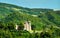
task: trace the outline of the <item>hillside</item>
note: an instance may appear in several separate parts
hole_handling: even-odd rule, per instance
[[[31,21],[32,25],[34,25],[35,26],[35,30],[39,30],[39,31],[43,29],[45,29],[48,28],[49,30],[52,27],[54,29],[55,32],[55,29],[57,29],[57,26],[59,30],[60,30],[59,28],[60,28],[60,10],[57,11],[54,11],[53,9],[33,8],[31,10],[30,8],[20,7],[20,6],[12,5],[12,4],[0,3],[0,30],[1,28],[5,29],[4,32],[5,32],[6,29],[8,29],[8,27],[9,25],[12,25],[12,27],[11,27],[13,29],[13,26],[15,26],[17,24],[20,24],[23,23],[28,20]],[[35,16],[33,16],[34,14]],[[8,32],[8,30],[7,31]],[[52,31],[52,30],[51,31]],[[9,31],[10,32],[10,31]],[[60,31],[59,32],[60,32]]]
[[[40,8],[42,9],[34,8],[32,9],[20,7],[15,5],[8,4],[2,3],[0,3],[0,19],[7,17],[8,18],[7,16],[10,14],[15,12],[20,13],[26,14],[30,14],[30,16],[33,15],[37,15],[38,17],[36,18],[39,18],[43,21],[44,20],[49,23],[50,22],[51,22],[57,25],[60,25],[60,17],[59,13],[60,13],[59,11],[55,11],[52,9],[44,9]],[[26,18],[26,17],[25,16],[25,18]]]

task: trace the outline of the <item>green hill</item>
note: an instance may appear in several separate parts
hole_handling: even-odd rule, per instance
[[[24,8],[24,7],[19,7],[20,6],[12,5],[12,4],[0,3],[0,19],[3,19],[6,18],[6,17],[9,18],[9,17],[6,16],[9,16],[10,14],[13,14],[14,15],[13,13],[16,13],[17,15],[20,15],[21,14],[24,18],[27,18],[27,17],[29,15],[30,17],[33,17],[32,15],[37,15],[37,17],[36,18],[40,19],[42,22],[48,23],[48,25],[51,25],[49,23],[53,24],[53,25],[60,25],[60,16],[59,13],[60,13],[60,11],[55,11],[53,9],[43,9],[43,8],[40,8],[40,9],[39,8],[33,8],[34,9]],[[17,20],[20,18],[22,19],[22,17],[19,17],[17,16],[18,17],[18,19],[14,18]],[[23,16],[23,13],[25,16]],[[28,14],[26,15],[26,14]],[[13,19],[11,18],[11,19]],[[12,17],[12,16],[11,17]],[[34,18],[35,18],[35,17]],[[29,19],[29,18],[28,18]]]
[[[4,29],[8,29],[9,24],[13,26],[15,26],[15,24],[19,24],[23,23],[28,20],[31,21],[32,25],[36,26],[35,27],[35,30],[39,30],[39,31],[46,28],[50,29],[51,27],[54,28],[58,29],[57,28],[57,26],[59,30],[60,26],[60,10],[56,11],[52,10],[54,9],[48,9],[38,8],[34,8],[30,9],[32,8],[27,8],[14,5],[10,4],[2,3],[0,3],[0,29],[3,28]],[[55,30],[56,29],[54,29],[54,30]],[[7,31],[8,33],[8,30]],[[4,30],[4,32],[5,32],[5,31]]]

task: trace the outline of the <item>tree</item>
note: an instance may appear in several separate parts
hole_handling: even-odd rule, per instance
[[[40,37],[41,38],[51,38],[51,35],[47,32],[41,32]]]
[[[11,30],[15,29],[15,23],[10,22],[12,23],[9,22],[7,26],[7,29]]]
[[[23,30],[24,28],[23,23],[19,23],[21,24],[18,24],[18,30]]]
[[[38,33],[35,33],[35,37],[33,38],[39,38],[39,37]]]
[[[31,27],[34,32],[35,32],[35,27],[36,29],[35,25],[32,25]]]
[[[0,21],[0,29],[4,29],[5,25],[6,24]]]

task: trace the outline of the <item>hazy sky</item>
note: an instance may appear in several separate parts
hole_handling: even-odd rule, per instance
[[[31,8],[45,8],[56,9],[60,9],[60,0],[0,0],[0,2],[6,3],[13,4],[20,6]]]

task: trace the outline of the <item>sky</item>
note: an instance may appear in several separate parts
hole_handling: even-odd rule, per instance
[[[24,7],[33,8],[48,8],[58,10],[60,10],[60,0],[0,0],[0,2],[5,3],[12,4]]]

